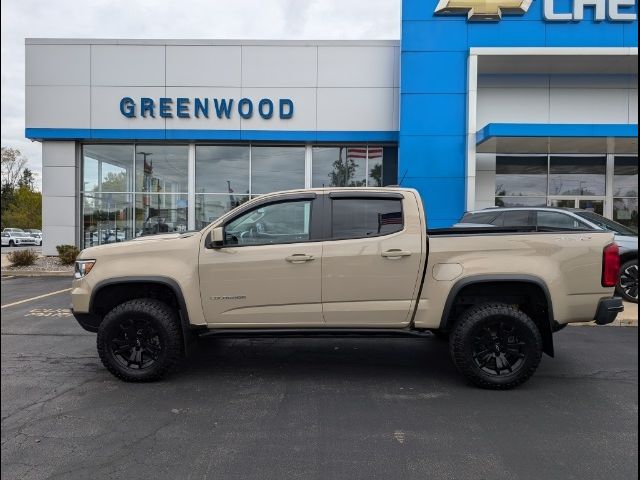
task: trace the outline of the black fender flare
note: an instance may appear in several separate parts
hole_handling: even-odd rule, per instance
[[[185,356],[188,354],[191,348],[192,330],[193,330],[189,321],[189,315],[188,311],[182,290],[178,283],[172,278],[160,276],[125,276],[110,278],[99,282],[93,287],[89,304],[89,314],[97,314],[95,306],[95,298],[102,289],[109,286],[130,283],[146,283],[162,285],[168,287],[174,294],[179,306],[179,310],[178,315],[183,338],[183,344]]]
[[[451,289],[446,300],[441,319],[439,329],[446,330],[449,325],[453,320],[450,315],[454,303],[458,295],[464,288],[474,284],[489,283],[526,283],[534,285],[542,290],[546,299],[548,315],[547,322],[542,323],[540,332],[543,340],[543,351],[551,357],[554,357],[553,332],[558,330],[554,317],[552,299],[548,288],[545,282],[540,278],[532,275],[492,274],[488,275],[476,275],[464,278],[455,283]]]

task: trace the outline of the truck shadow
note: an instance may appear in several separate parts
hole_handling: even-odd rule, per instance
[[[197,347],[174,376],[183,377],[252,376],[293,380],[299,378],[321,380],[334,380],[357,378],[362,381],[391,379],[405,381],[430,379],[446,383],[461,383],[461,379],[450,359],[447,342],[426,338],[282,338],[236,339],[204,338],[199,340]]]

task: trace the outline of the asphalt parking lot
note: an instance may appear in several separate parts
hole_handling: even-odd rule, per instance
[[[483,391],[466,385],[448,359],[446,344],[431,339],[209,339],[174,373],[162,382],[138,385],[119,382],[101,366],[95,350],[95,335],[84,332],[70,315],[68,291],[32,300],[27,299],[69,288],[69,278],[2,278],[2,479],[164,478],[277,479],[563,479],[638,478],[638,330],[632,327],[568,328],[555,335],[557,358],[545,357],[535,377],[519,389],[506,392]]]

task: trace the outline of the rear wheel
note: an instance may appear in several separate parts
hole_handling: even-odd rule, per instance
[[[523,312],[512,306],[501,304],[486,304],[473,307],[464,312],[452,331],[450,338],[450,350],[453,361],[459,371],[474,384],[480,387],[490,389],[510,389],[523,383],[533,375],[540,363],[542,352],[542,340],[539,330],[531,318]]]
[[[618,283],[616,287],[616,291],[624,300],[635,303],[638,303],[638,263],[636,259],[625,262],[621,267]]]
[[[134,299],[117,306],[107,314],[100,325],[97,337],[97,347],[100,358],[105,367],[115,376],[125,381],[138,382],[152,381],[161,378],[178,362],[181,352],[181,338],[176,313],[166,304],[154,299]]]

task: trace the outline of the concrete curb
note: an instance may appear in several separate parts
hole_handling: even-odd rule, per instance
[[[610,324],[603,326],[606,327],[638,327],[638,319],[622,318],[624,319],[617,319]],[[598,327],[597,323],[593,322],[575,323],[570,323],[569,326],[578,327]]]
[[[26,277],[73,277],[73,271],[23,271],[5,270],[0,271],[1,276]]]

